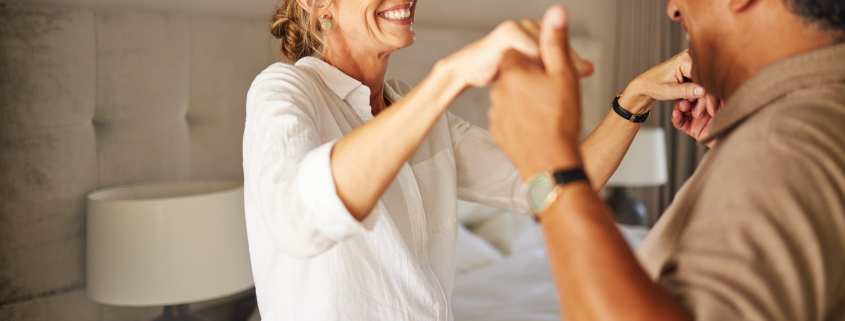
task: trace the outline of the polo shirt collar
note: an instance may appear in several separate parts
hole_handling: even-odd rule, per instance
[[[710,134],[702,143],[708,142],[726,135],[752,114],[793,91],[808,87],[812,87],[827,83],[845,81],[845,44],[839,44],[784,59],[764,68],[745,81],[727,101],[725,105],[710,125]]]

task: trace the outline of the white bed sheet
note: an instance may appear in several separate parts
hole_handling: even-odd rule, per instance
[[[452,310],[455,321],[509,321],[560,320],[557,296],[548,265],[544,248],[515,254],[500,261],[456,277],[454,284],[452,298]]]
[[[540,227],[532,219],[477,205],[460,204],[459,208],[467,210],[460,213],[462,220],[467,227],[459,232],[458,242],[457,261],[473,258],[475,266],[479,266],[477,257],[483,252],[489,254],[489,246],[478,246],[479,239],[485,239],[494,247],[500,250],[506,257],[499,259],[492,258],[487,260],[488,264],[473,270],[455,274],[452,297],[452,310],[455,321],[534,321],[561,320],[558,304],[558,297],[549,267]],[[634,251],[640,245],[648,232],[648,228],[619,225],[620,230]],[[461,233],[473,233],[462,237]],[[466,241],[471,239],[473,246]]]

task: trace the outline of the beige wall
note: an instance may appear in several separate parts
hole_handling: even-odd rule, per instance
[[[478,35],[486,34],[502,21],[507,20],[536,19],[541,17],[546,8],[554,4],[566,5],[570,12],[572,35],[581,39],[581,46],[575,49],[590,51],[584,56],[595,60],[596,74],[584,86],[584,133],[592,131],[600,122],[610,109],[610,103],[617,92],[623,90],[612,85],[616,60],[615,51],[617,28],[616,29],[617,0],[522,0],[518,1],[508,0],[423,0],[418,5],[416,24],[422,28],[435,28],[460,34],[449,41],[450,42],[468,38],[473,31]],[[421,37],[416,45],[426,45],[429,40]],[[449,32],[442,32],[438,34],[449,37]],[[406,50],[412,51],[416,49],[412,47]],[[458,101],[453,107],[457,106],[462,101]],[[424,31],[421,36],[427,36]]]
[[[397,51],[391,55],[387,78],[402,79],[415,87],[431,70],[436,61],[460,49],[466,45],[485,36],[487,31],[461,29],[454,27],[416,27],[417,40],[415,44],[410,47]],[[450,111],[477,126],[487,128],[487,110],[489,106],[489,88],[473,88],[468,90],[456,99],[450,107]],[[583,106],[588,115],[585,121],[585,133],[589,132],[603,117],[607,111],[605,107],[607,99],[601,99],[609,78],[600,73],[582,81],[582,100]],[[585,57],[592,60],[601,61],[605,54],[602,50],[602,41],[578,37],[574,37],[571,44]]]

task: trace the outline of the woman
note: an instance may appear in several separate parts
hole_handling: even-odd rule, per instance
[[[403,81],[383,81],[391,52],[412,45],[415,4],[404,0],[284,0],[273,18],[272,33],[281,40],[281,54],[296,65],[276,63],[257,76],[248,94],[244,147],[245,201],[250,251],[260,311],[264,320],[450,320],[451,314],[449,305],[454,268],[458,198],[526,214],[529,210],[520,192],[521,179],[506,157],[492,144],[486,132],[444,111],[457,95],[469,86],[483,87],[494,79],[503,52],[515,49],[529,56],[538,57],[536,22],[503,23],[489,35],[437,63],[430,74],[412,91]],[[612,114],[583,145],[587,170],[597,188],[604,184],[623,157],[639,126]],[[660,80],[634,82],[630,95],[624,95],[633,113],[645,113],[654,97],[671,88]],[[321,46],[321,58],[312,57]]]

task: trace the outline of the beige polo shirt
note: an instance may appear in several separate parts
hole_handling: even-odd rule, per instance
[[[730,99],[711,125],[711,139],[719,139],[718,144],[709,152],[641,246],[638,256],[648,274],[673,294],[692,311],[697,321],[718,320],[845,320],[845,43],[782,60],[757,73],[743,84]]]

